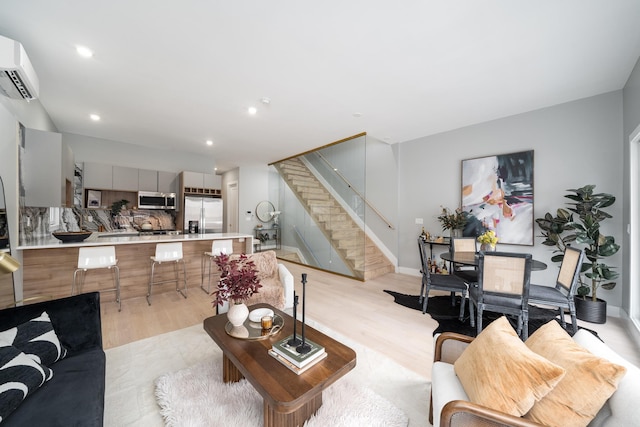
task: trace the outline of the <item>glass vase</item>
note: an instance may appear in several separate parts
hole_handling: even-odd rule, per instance
[[[488,243],[483,243],[482,245],[481,243],[480,250],[483,252],[492,252],[496,250],[496,246]]]
[[[461,229],[450,229],[450,237],[453,238],[463,237],[463,230]]]

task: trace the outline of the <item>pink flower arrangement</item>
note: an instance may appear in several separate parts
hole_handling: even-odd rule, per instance
[[[240,303],[245,301],[255,293],[257,293],[259,288],[262,287],[257,276],[257,271],[254,262],[248,259],[247,255],[242,254],[238,257],[234,256],[233,258],[226,254],[222,254],[215,257],[215,262],[220,272],[220,279],[217,285],[217,289],[214,293],[216,297],[213,305],[219,305],[226,301],[231,301],[234,303]]]

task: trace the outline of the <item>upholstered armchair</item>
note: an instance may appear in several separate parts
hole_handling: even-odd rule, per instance
[[[246,301],[246,305],[248,306],[260,303],[267,303],[278,309],[285,311],[289,311],[293,309],[294,291],[294,281],[293,276],[283,264],[277,262],[277,258],[274,251],[265,251],[247,255],[249,259],[253,261],[258,272],[258,277],[262,286],[259,291]],[[222,305],[218,305],[217,309],[218,313],[224,313],[228,311],[228,302],[224,302]]]
[[[576,425],[571,416],[570,406],[575,403],[581,416],[590,411],[596,416],[588,423],[588,427],[606,427],[636,425],[640,417],[640,369],[619,355],[589,331],[581,329],[572,337],[567,336],[559,341],[553,334],[538,336],[537,345],[553,347],[553,342],[562,342],[561,347],[567,350],[568,362],[565,366],[576,370],[568,370],[561,381],[568,381],[568,384],[555,383],[558,390],[551,400],[563,399],[570,404],[559,404],[566,413],[551,415],[560,426]],[[435,346],[430,403],[429,421],[435,426],[445,427],[494,426],[545,427],[526,417],[519,417],[472,402],[454,368],[455,364],[463,361],[464,353],[476,338],[454,333],[446,332],[437,337]],[[527,363],[539,363],[521,359],[517,364],[509,364],[511,370],[523,371]],[[496,383],[501,373],[496,369],[488,369],[492,374],[484,382]],[[587,350],[586,354],[578,355],[576,348]],[[602,384],[597,386],[592,382],[598,377]],[[616,380],[604,379],[610,375],[617,376]],[[605,360],[594,363],[593,356]],[[493,367],[493,358],[488,356],[488,361]],[[551,330],[560,328],[556,325],[551,324]],[[531,348],[535,348],[536,344],[526,344]],[[627,371],[621,375],[620,367]],[[615,364],[618,368],[613,368],[609,363]],[[598,403],[592,402],[594,395]],[[582,368],[575,368],[583,363]]]

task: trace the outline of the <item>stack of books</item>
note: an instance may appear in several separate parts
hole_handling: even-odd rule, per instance
[[[289,346],[288,342],[294,337],[292,335],[275,343],[274,343],[271,350],[269,350],[269,354],[292,371],[299,375],[320,361],[326,358],[327,354],[325,348],[312,341],[306,339],[306,343],[312,348],[309,352],[302,354],[296,351],[296,346]]]

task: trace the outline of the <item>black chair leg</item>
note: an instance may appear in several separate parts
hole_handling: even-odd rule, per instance
[[[560,318],[562,327],[566,329],[565,313],[563,308],[561,307],[559,308],[560,314]]]
[[[460,307],[459,320],[462,321],[464,320],[464,312],[466,300],[466,294],[464,291],[461,295],[461,302]]]
[[[472,328],[475,327],[474,307],[474,305],[473,300],[469,299],[469,303],[470,321],[470,325]]]
[[[424,299],[423,297],[422,302],[422,313],[425,314],[426,314],[428,302],[428,296],[430,288],[427,284],[425,287]]]
[[[419,303],[423,303],[423,300],[428,297],[428,293],[425,292],[426,288],[426,281],[424,277],[424,275],[422,279],[420,294],[419,297]]]
[[[483,327],[482,322],[482,315],[483,311],[480,305],[477,308],[476,324],[477,335],[479,335],[482,331]]]

